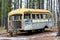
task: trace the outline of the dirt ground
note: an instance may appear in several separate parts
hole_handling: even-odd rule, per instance
[[[58,37],[56,37],[58,29],[57,31],[57,27],[52,27],[54,28],[49,28],[47,29],[43,32],[38,31],[38,32],[26,33],[22,33],[14,34],[14,36],[12,37],[9,35],[10,34],[5,31],[0,31],[0,39],[11,40],[60,40],[60,36]]]

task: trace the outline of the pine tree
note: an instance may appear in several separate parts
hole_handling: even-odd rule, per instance
[[[8,12],[11,11],[11,0],[0,0],[1,4],[0,8],[1,6],[1,19],[0,17],[1,21],[1,26],[6,26],[6,24],[7,20],[6,22],[7,18]]]

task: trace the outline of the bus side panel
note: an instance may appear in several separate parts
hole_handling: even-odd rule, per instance
[[[40,20],[34,20],[34,22],[32,24],[32,29],[40,29],[44,28],[47,24],[49,22],[46,22],[43,20],[44,21]]]
[[[54,25],[53,20],[51,19],[49,19],[47,26],[49,27],[53,27]]]
[[[53,25],[53,22],[48,22],[48,26],[47,24],[48,27],[53,27],[54,23]]]
[[[32,25],[32,29],[41,29],[45,27],[46,23],[42,22],[38,22],[40,23],[33,23]]]

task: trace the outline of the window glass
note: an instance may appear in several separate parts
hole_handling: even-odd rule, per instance
[[[51,14],[50,16],[49,14],[49,18],[52,18]]]
[[[30,19],[31,18],[30,14],[24,14],[24,19]]]
[[[48,14],[47,13],[45,17],[48,18]]]
[[[32,18],[35,19],[35,14],[32,14]]]
[[[47,15],[43,14],[43,19],[47,18],[45,16]]]
[[[39,19],[39,14],[36,14],[36,18]]]
[[[22,16],[14,16],[14,20],[18,20],[22,19]]]
[[[10,20],[14,20],[14,16],[10,16],[9,19]]]
[[[48,19],[48,14],[43,14],[44,19]]]
[[[40,14],[41,19],[43,19],[43,14]]]
[[[16,14],[11,16],[10,15],[9,20],[21,20],[22,18],[22,14]]]

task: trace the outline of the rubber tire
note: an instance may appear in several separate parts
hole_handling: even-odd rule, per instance
[[[45,28],[41,29],[42,32],[46,31],[45,30]]]
[[[32,33],[32,30],[28,30],[27,33]]]

